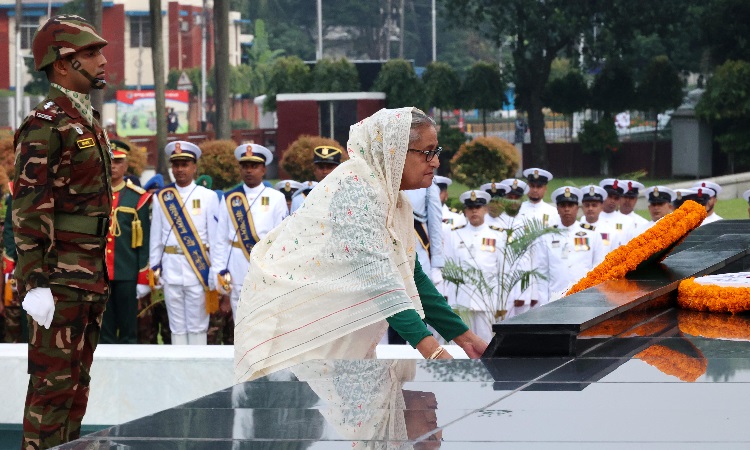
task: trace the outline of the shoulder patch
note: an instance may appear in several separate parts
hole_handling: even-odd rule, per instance
[[[593,231],[595,230],[595,226],[586,223],[582,223],[580,224],[582,228]]]
[[[126,186],[139,194],[143,194],[147,192],[143,189],[142,187],[135,185],[129,178],[126,182]]]
[[[42,112],[37,110],[33,110],[30,114],[38,118],[46,121],[53,122],[56,116],[56,112],[52,111],[46,111]]]
[[[580,231],[574,234],[577,236],[587,236],[587,233],[583,231]]]
[[[503,228],[492,225],[489,225],[489,228],[496,231],[503,232],[506,230]]]
[[[450,212],[457,213],[458,213],[458,212],[457,208],[450,208]]]
[[[458,226],[452,228],[452,232],[453,231],[464,228],[467,225],[465,224]]]

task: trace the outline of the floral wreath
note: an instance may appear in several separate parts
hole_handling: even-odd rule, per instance
[[[715,285],[708,285],[696,283],[694,278],[689,278],[682,281],[678,288],[678,295],[677,300],[680,307],[696,311],[705,311],[735,314],[741,312],[750,310],[750,288],[740,287],[726,287]]]
[[[713,339],[743,340],[747,341],[750,340],[750,317],[743,315],[715,314],[705,312],[683,311],[678,312],[678,323],[680,331],[685,334]]]
[[[678,209],[660,219],[651,227],[631,240],[625,245],[621,246],[609,253],[601,263],[595,267],[584,277],[569,289],[566,295],[570,295],[597,285],[606,281],[624,278],[627,273],[635,269],[640,264],[659,252],[665,251],[678,242],[688,233],[700,225],[707,215],[705,207],[693,201],[687,200]]]

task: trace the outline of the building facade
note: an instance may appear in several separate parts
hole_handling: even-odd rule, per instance
[[[102,36],[110,43],[103,51],[108,60],[107,81],[111,87],[123,89],[152,89],[154,85],[151,46],[151,31],[148,0],[115,0],[102,2]],[[204,13],[202,0],[162,0],[163,53],[167,70],[200,67],[202,34],[204,23],[208,28],[208,39],[206,45],[206,66],[210,70],[213,65],[213,26],[210,9]],[[15,89],[17,84],[15,79],[16,47],[15,29],[16,23],[15,0],[0,0],[0,61],[6,61],[4,67],[0,66],[0,89]],[[31,44],[35,30],[48,18],[48,7],[53,15],[70,0],[48,2],[43,0],[22,0],[23,8],[21,19],[21,52],[24,57],[31,57]],[[237,65],[241,62],[242,45],[251,43],[252,35],[242,33],[243,22],[239,12],[230,12],[229,23],[230,64]],[[29,80],[29,74],[25,72],[23,83]]]

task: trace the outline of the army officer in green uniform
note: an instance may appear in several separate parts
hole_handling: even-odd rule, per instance
[[[30,377],[23,421],[23,449],[46,449],[78,438],[87,403],[93,354],[99,339],[102,316],[109,293],[109,282],[105,265],[105,245],[112,205],[111,154],[108,138],[99,121],[99,113],[92,108],[89,92],[105,87],[104,70],[107,60],[100,50],[108,43],[80,16],[67,15],[50,17],[36,32],[31,46],[36,70],[45,71],[51,86],[47,97],[29,113],[14,136],[15,160],[14,190],[12,206],[13,228],[17,250],[15,277],[22,306],[29,316],[28,370]]]
[[[148,265],[149,249],[148,240],[150,228],[149,206],[150,194],[124,177],[128,168],[128,158],[130,147],[122,141],[111,140],[113,156],[112,169],[113,207],[111,224],[107,238],[106,253],[107,270],[111,284],[111,292],[103,318],[101,336],[101,343],[137,344],[137,324],[138,300],[151,293],[148,282]]]

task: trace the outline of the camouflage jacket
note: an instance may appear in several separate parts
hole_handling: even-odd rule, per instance
[[[105,264],[105,243],[112,204],[111,169],[111,154],[106,133],[98,124],[98,112],[93,127],[86,122],[64,94],[52,87],[46,99],[30,112],[14,136],[15,160],[14,189],[12,207],[13,228],[17,250],[16,278],[20,295],[36,287],[47,287],[51,284],[62,285],[98,293],[107,293],[109,288]]]

